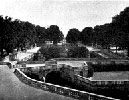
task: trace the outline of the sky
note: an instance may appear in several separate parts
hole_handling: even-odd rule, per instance
[[[69,29],[76,28],[80,30],[81,31],[86,27],[93,27],[97,25],[102,25],[106,23],[110,23],[112,21],[112,17],[120,13],[120,11],[122,11],[127,7],[129,6],[129,1],[117,0],[118,1],[112,0],[114,1],[109,0],[105,1],[106,0],[88,0],[90,1],[86,0],[0,0],[0,15],[12,17],[14,19],[19,19],[22,21],[28,21],[33,24],[42,26],[43,27],[48,27],[51,25],[58,25],[60,29],[66,37],[66,35]]]

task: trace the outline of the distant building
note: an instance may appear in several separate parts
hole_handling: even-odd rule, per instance
[[[66,44],[66,39],[64,37],[64,39],[58,42],[57,45],[62,45]],[[46,43],[44,44],[49,45],[53,45],[53,41],[50,41],[48,40],[44,42]]]
[[[52,45],[53,43],[53,41],[45,41],[45,44],[48,45]]]
[[[64,37],[64,39],[57,43],[57,45],[65,45],[66,43],[66,39]]]

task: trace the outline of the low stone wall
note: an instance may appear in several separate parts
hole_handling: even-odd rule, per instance
[[[45,66],[50,66],[54,64],[57,64],[57,61],[56,60],[53,60],[49,61],[45,61]]]
[[[62,95],[74,98],[88,100],[119,100],[117,99],[112,98],[108,97],[106,97],[101,95],[93,94],[95,93],[90,93],[83,91],[81,91],[73,89],[67,87],[63,87],[58,85],[54,85],[52,84],[39,81],[38,81],[34,79],[32,79],[28,77],[22,72],[20,71],[21,70],[16,68],[14,72],[19,79],[24,83],[36,88],[38,88],[43,90],[48,91]]]
[[[83,77],[79,75],[74,75],[74,82],[76,77],[76,82],[80,82],[78,83],[85,86],[87,86],[87,84],[91,87],[112,87],[113,86],[115,88],[119,89],[120,88],[121,90],[121,87],[128,89],[129,92],[129,80],[91,80],[87,78]]]
[[[92,62],[96,64],[103,64],[101,65],[106,64],[113,64],[111,63],[116,64],[129,64],[129,60],[125,59],[110,59],[96,58],[53,58],[49,60],[63,61],[85,61]]]
[[[120,85],[129,85],[129,80],[102,80],[104,81],[100,80],[101,81],[97,80],[98,81],[93,80],[92,82],[91,80],[91,83],[96,85],[99,86],[104,86],[117,85],[115,86]]]
[[[10,65],[12,63],[0,61],[0,65]]]
[[[44,64],[46,62],[44,61],[18,61],[17,64]]]
[[[63,61],[67,61],[71,60],[76,61],[83,60],[81,61],[85,60],[83,61],[87,60],[91,60],[88,58],[54,58],[50,59],[50,60],[54,59],[52,60]],[[96,59],[96,58],[95,57],[95,59]]]
[[[26,66],[26,64],[16,64],[16,65],[11,68],[25,68]]]

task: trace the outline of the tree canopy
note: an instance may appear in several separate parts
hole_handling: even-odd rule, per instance
[[[1,43],[0,47],[1,59],[3,56],[3,51],[6,51],[8,54],[13,52],[15,48],[16,49],[19,50],[23,50],[27,48],[30,48],[31,46],[35,46],[35,44],[39,45],[40,46],[44,43],[45,43],[46,40],[54,41],[54,43],[56,43],[60,41],[64,38],[63,33],[62,33],[57,25],[52,25],[48,28],[46,29],[43,27],[38,26],[40,25],[35,25],[27,21],[26,22],[18,20],[19,19],[12,20],[12,18],[7,16],[4,19],[3,16],[0,16],[0,43]]]
[[[68,32],[67,36],[66,37],[66,41],[69,43],[77,43],[79,41],[80,31],[78,29],[74,28],[72,30],[71,28]]]
[[[93,41],[92,42],[93,38],[93,28],[91,27],[85,27],[80,34],[80,42],[81,40],[83,44],[91,44]]]
[[[47,31],[47,39],[51,41],[53,41],[54,44],[56,44],[64,38],[64,36],[62,32],[63,31],[60,31],[59,27],[56,25],[50,25],[52,26],[48,27],[46,31]]]
[[[127,49],[128,51],[128,57],[129,55],[129,7],[126,8],[117,15],[113,17],[112,18],[112,22],[110,23],[106,23],[103,25],[96,25],[96,26],[92,28],[93,27],[86,27],[80,32],[79,33],[78,29],[70,29],[67,34],[66,39],[68,43],[77,43],[77,41],[81,41],[83,44],[90,45],[98,45],[102,47],[103,48],[108,48],[112,45],[118,47],[122,49]]]

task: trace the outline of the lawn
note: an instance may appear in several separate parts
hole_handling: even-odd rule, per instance
[[[94,72],[93,76],[93,80],[129,80],[129,71],[118,71],[114,72]]]

